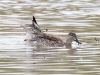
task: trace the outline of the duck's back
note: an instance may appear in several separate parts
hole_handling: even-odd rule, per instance
[[[58,37],[51,34],[41,33],[36,33],[36,39],[37,45],[50,46],[55,47],[56,46],[60,46],[58,47],[64,46],[64,43],[62,39]]]

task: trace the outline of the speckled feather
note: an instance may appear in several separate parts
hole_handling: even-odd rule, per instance
[[[37,45],[41,45],[52,46],[64,46],[64,41],[60,38],[51,34],[41,33],[33,33],[36,35],[36,39]]]

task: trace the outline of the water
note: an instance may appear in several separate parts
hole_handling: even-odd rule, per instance
[[[45,1],[47,0],[26,0],[22,1],[18,0],[17,1],[7,0],[1,0],[0,3],[0,75],[100,75],[100,40],[99,42],[100,36],[100,32],[99,34],[100,28],[100,12],[100,4],[99,0],[51,0]],[[40,48],[32,47],[28,45],[23,41],[25,38],[25,31],[19,25],[31,23],[31,20],[33,15],[35,16],[42,30],[45,31],[45,29],[48,29],[48,32],[52,34],[56,35],[62,38],[63,39],[65,39],[67,34],[72,31],[76,33],[77,34],[79,39],[82,43],[82,45],[80,45],[74,44],[74,47],[70,48],[58,48],[60,47],[52,48],[53,47],[47,48]]]

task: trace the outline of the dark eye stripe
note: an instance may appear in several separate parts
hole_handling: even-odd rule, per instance
[[[71,36],[76,37],[76,35],[72,34],[70,34]]]

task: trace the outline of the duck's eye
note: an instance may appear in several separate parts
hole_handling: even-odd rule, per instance
[[[74,33],[73,35],[72,33],[71,36],[75,37]]]

